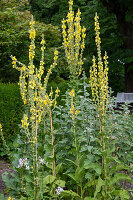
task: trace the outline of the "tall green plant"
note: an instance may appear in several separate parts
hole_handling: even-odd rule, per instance
[[[85,35],[86,37],[85,31],[86,31],[85,27],[82,28],[80,24],[81,18],[80,16],[81,14],[80,10],[78,8],[78,11],[75,17],[74,16],[74,12],[72,9],[73,4],[73,0],[70,0],[69,3],[69,12],[68,12],[66,20],[64,18],[62,21],[62,28],[63,40],[63,44],[65,51],[66,58],[68,63],[68,66],[70,73],[71,78],[76,78],[76,76],[80,75],[82,71],[83,59],[82,60],[83,52],[83,51],[85,47]],[[67,22],[67,26],[66,28],[66,24]]]
[[[101,142],[101,151],[102,173],[100,177],[98,178],[97,183],[96,190],[94,194],[94,198],[103,199],[111,199],[116,195],[122,196],[123,192],[125,195],[127,199],[128,195],[127,191],[119,190],[116,189],[114,185],[117,181],[124,179],[130,180],[131,181],[130,177],[126,176],[125,174],[121,174],[117,173],[118,170],[122,168],[123,169],[128,169],[123,165],[119,165],[119,161],[118,161],[115,156],[115,159],[112,154],[115,150],[116,143],[116,139],[112,140],[111,137],[110,133],[107,131],[106,127],[108,105],[108,96],[109,92],[108,85],[108,67],[107,54],[105,51],[105,56],[103,57],[105,66],[104,68],[103,63],[101,55],[101,49],[100,42],[101,44],[100,33],[100,29],[98,20],[99,18],[96,12],[95,21],[95,31],[96,33],[95,40],[97,48],[98,56],[98,64],[96,64],[96,60],[94,56],[93,59],[93,65],[90,70],[90,81],[92,93],[93,100],[95,104],[98,115],[99,123],[99,135]],[[99,194],[100,190],[102,192]],[[108,169],[111,168],[110,170]]]
[[[52,89],[48,96],[46,91],[48,79],[52,71],[56,64],[58,55],[57,51],[55,51],[54,63],[51,65],[46,77],[42,80],[44,57],[44,39],[42,39],[42,57],[39,68],[35,68],[33,61],[35,54],[35,35],[34,22],[32,19],[30,33],[31,42],[29,50],[29,65],[27,66],[18,61],[15,57],[12,57],[13,66],[20,71],[20,88],[22,97],[25,107],[25,113],[22,122],[22,137],[18,136],[16,144],[17,153],[14,153],[14,158],[13,165],[18,175],[12,174],[12,179],[6,174],[3,175],[3,179],[8,187],[12,190],[11,196],[21,200],[30,199],[41,200],[45,199],[56,200],[54,199],[91,200],[108,200],[121,198],[122,199],[129,199],[129,195],[127,191],[120,188],[119,184],[120,180],[127,180],[132,182],[130,177],[123,173],[120,173],[120,170],[128,170],[129,167],[123,165],[117,157],[119,144],[117,140],[118,133],[116,123],[120,126],[119,118],[122,116],[114,113],[112,107],[115,104],[109,94],[108,81],[108,76],[107,55],[104,56],[104,68],[101,54],[99,25],[98,20],[97,14],[95,18],[96,43],[98,52],[98,65],[93,57],[93,65],[91,69],[91,73],[90,84],[88,84],[84,72],[82,79],[74,82],[70,81],[70,87],[64,97],[64,106],[60,106],[56,107],[56,100],[59,92],[58,87],[55,93],[55,98]],[[93,99],[91,99],[87,89],[91,86]],[[72,0],[68,3],[72,7]],[[68,37],[68,43],[72,39]],[[72,88],[80,88],[77,91]],[[110,122],[114,125],[112,129]],[[73,74],[76,79],[77,74]],[[122,125],[119,130],[122,131]],[[124,112],[127,112],[126,107]]]
[[[20,89],[23,101],[26,106],[25,112],[24,116],[22,120],[22,128],[23,128],[29,144],[29,146],[28,153],[32,153],[32,157],[31,161],[33,166],[32,172],[34,177],[34,199],[38,199],[38,186],[39,188],[38,177],[38,136],[39,138],[38,131],[39,125],[46,113],[44,110],[46,109],[47,102],[47,98],[46,91],[48,80],[50,75],[57,64],[58,54],[58,53],[57,49],[54,53],[54,61],[52,65],[51,65],[45,78],[42,84],[42,76],[44,72],[44,52],[45,48],[44,46],[45,42],[43,37],[41,43],[42,44],[41,51],[42,51],[42,55],[39,68],[35,68],[33,61],[34,60],[35,52],[35,30],[34,25],[35,23],[32,18],[32,20],[30,23],[30,35],[31,43],[29,47],[29,65],[27,66],[18,61],[17,60],[16,58],[12,56],[12,60],[13,68],[15,68],[20,71],[20,76],[19,81]],[[21,67],[18,67],[17,64],[21,65]]]

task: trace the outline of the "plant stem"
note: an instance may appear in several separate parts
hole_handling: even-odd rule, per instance
[[[37,127],[38,129],[37,124],[37,107],[36,109],[35,122],[35,149],[36,163],[35,161],[36,165],[35,168],[36,166],[36,187],[37,185],[36,192],[36,199],[38,199],[38,165],[37,161],[38,157],[37,152]]]
[[[54,146],[54,142],[53,131],[53,127],[52,116],[52,112],[50,108],[50,119],[51,129],[51,133],[52,145],[52,149],[53,161],[52,166],[53,176],[57,177],[56,176],[55,167],[55,157]]]

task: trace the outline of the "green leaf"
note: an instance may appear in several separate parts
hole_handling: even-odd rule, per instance
[[[93,148],[93,146],[88,146],[87,148],[90,153]]]
[[[25,178],[28,183],[32,183],[33,181],[33,180],[30,176],[26,175],[28,176],[25,176]]]
[[[62,163],[61,163],[57,165],[55,169],[56,174],[58,174],[59,171],[62,165]]]
[[[49,175],[45,177],[44,180],[44,184],[47,184],[45,185],[53,183],[55,181],[56,177],[51,175]]]
[[[65,181],[63,180],[56,180],[55,183],[56,184],[61,187],[65,187]]]
[[[76,193],[71,190],[70,191],[66,190],[65,189],[62,193],[61,191],[61,195],[66,196],[76,197],[80,198],[80,196]]]
[[[0,194],[0,200],[5,200],[4,197],[4,195],[2,194]]]
[[[120,189],[122,190],[115,190],[115,192],[113,194],[116,196],[120,196],[121,198],[121,200],[127,200],[125,199],[129,200],[130,198],[128,191],[124,189]]]
[[[89,181],[91,182],[86,183],[84,187],[83,188],[83,192],[84,194],[85,190],[95,184],[94,181]]]
[[[73,161],[69,159],[65,159],[74,165],[77,166],[76,162]]]
[[[87,169],[94,169],[92,170],[96,171],[96,173],[100,175],[102,171],[102,168],[99,164],[95,163],[87,163],[85,160],[84,168]]]
[[[105,182],[99,177],[96,187],[96,190],[94,194],[94,199],[100,191],[102,186],[105,185]]]
[[[122,173],[118,173],[111,179],[110,184],[111,186],[115,184],[117,182],[123,180],[127,181],[131,183],[133,183],[133,182],[130,176],[127,175]]]
[[[6,173],[6,172],[2,174],[2,179],[5,183],[5,185],[13,190],[17,191],[17,189],[18,179],[16,178],[11,178],[8,173]],[[12,173],[9,174],[12,175]],[[15,176],[14,173],[13,175]]]
[[[65,174],[68,176],[76,182],[77,182],[75,176],[72,174]]]
[[[116,165],[111,168],[109,173],[112,174],[115,172],[119,171],[120,170],[129,170],[129,167],[125,166],[121,164],[120,165]]]
[[[88,172],[85,174],[85,178],[87,179],[91,179],[89,180],[93,179],[93,174]]]
[[[84,200],[97,200],[95,198],[89,197],[85,197]]]
[[[85,171],[84,170],[82,167],[77,167],[76,171],[75,172],[75,178],[77,181],[78,182],[82,182],[82,179],[83,181]]]
[[[16,149],[19,145],[18,143],[16,139],[13,143],[13,145]]]

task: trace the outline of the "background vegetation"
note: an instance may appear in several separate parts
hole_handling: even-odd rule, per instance
[[[61,20],[66,16],[68,9],[68,5],[67,0],[63,0],[59,1],[55,0],[12,0],[1,0],[0,3],[0,73],[0,80],[3,84],[0,85],[1,114],[0,119],[4,126],[5,134],[6,136],[12,124],[12,131],[11,136],[18,132],[18,128],[15,123],[16,120],[15,113],[23,113],[22,109],[16,110],[18,105],[22,106],[20,100],[21,98],[19,92],[14,91],[18,91],[17,85],[10,84],[10,82],[14,83],[18,82],[19,75],[18,72],[13,69],[11,65],[11,55],[15,55],[20,60],[27,64],[28,62],[28,50],[29,42],[28,33],[29,22],[31,18],[31,12],[36,20],[36,28],[37,32],[36,41],[36,56],[34,61],[35,65],[39,65],[40,55],[40,46],[41,36],[43,32],[46,41],[45,62],[46,71],[52,61],[54,48],[58,47],[60,50],[58,65],[54,72],[50,78],[50,83],[48,87],[50,91],[51,84],[55,89],[58,84],[62,94],[64,94],[67,87],[66,85],[69,78],[69,74],[64,52],[62,49]],[[89,68],[92,64],[92,55],[96,53],[96,48],[94,42],[94,25],[93,20],[96,11],[100,17],[102,45],[102,53],[106,50],[109,56],[109,84],[114,92],[114,96],[118,92],[122,92],[126,89],[124,81],[127,76],[125,78],[125,66],[130,65],[130,70],[127,71],[129,75],[132,70],[133,52],[131,51],[133,46],[131,36],[132,30],[131,26],[133,22],[132,9],[133,4],[131,0],[125,1],[116,1],[112,5],[112,1],[100,0],[75,0],[73,8],[75,12],[79,7],[82,14],[81,24],[85,26],[87,30],[86,32],[87,36],[86,43],[86,47],[84,53],[84,67],[87,77],[89,77]],[[120,20],[118,20],[118,16],[121,12],[124,21],[129,28],[129,35],[125,36],[121,30]],[[125,48],[125,38],[128,38],[128,43],[130,43],[131,48]],[[11,108],[11,102],[17,106]],[[12,109],[16,109],[15,110],[14,116],[12,113]],[[115,5],[117,9],[117,13],[114,9]],[[130,85],[132,86],[132,79],[131,77]],[[9,126],[6,124],[7,118]],[[5,92],[10,90],[14,92]],[[20,118],[18,117],[18,124],[19,122]],[[9,83],[5,85],[4,83]]]

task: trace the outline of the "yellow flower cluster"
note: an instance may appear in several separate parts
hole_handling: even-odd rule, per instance
[[[29,125],[28,121],[27,123],[28,119],[28,118],[26,114],[24,114],[22,121],[21,119],[23,129],[24,127],[28,127]]]
[[[64,18],[62,21],[62,28],[63,40],[63,44],[65,51],[66,56],[70,73],[71,76],[76,77],[76,76],[81,74],[82,70],[83,60],[82,62],[83,51],[85,47],[85,42],[84,40],[86,36],[86,29],[83,27],[82,29],[80,24],[81,18],[80,16],[81,14],[80,10],[78,10],[76,15],[74,19],[74,13],[72,9],[73,4],[73,0],[70,0],[69,3],[69,12],[68,12],[66,20]],[[66,25],[67,22],[67,27]],[[68,30],[67,28],[68,26]]]
[[[17,60],[15,56],[13,57],[12,58],[12,65],[14,69],[16,66],[16,64]]]
[[[34,140],[35,136],[35,130],[37,130],[39,122],[40,123],[41,122],[44,111],[46,96],[47,96],[46,91],[48,80],[50,75],[57,64],[58,56],[58,52],[59,51],[55,50],[54,55],[54,61],[53,63],[50,67],[45,78],[43,82],[42,77],[44,73],[44,57],[45,43],[44,36],[42,36],[41,46],[42,44],[41,50],[42,54],[39,69],[35,68],[33,61],[35,54],[35,30],[34,25],[35,27],[35,23],[32,18],[31,22],[30,23],[30,33],[29,37],[31,41],[29,48],[29,62],[28,66],[25,65],[18,61],[15,57],[11,56],[12,60],[13,67],[19,71],[20,71],[19,83],[22,99],[27,109],[27,114],[24,114],[22,121],[21,119],[22,125],[22,126],[25,130],[25,134],[26,134],[30,142],[38,142]],[[57,88],[57,92],[53,101],[49,98],[51,102],[55,107],[56,103],[56,99],[58,95],[59,90]],[[21,67],[17,67],[17,64],[21,65]]]
[[[13,198],[9,197],[8,200],[13,200]]]
[[[2,131],[2,126],[0,122],[0,131]]]
[[[97,48],[98,58],[98,62],[96,65],[96,59],[94,55],[92,60],[93,64],[90,69],[90,80],[91,88],[92,92],[93,100],[95,103],[97,107],[99,114],[103,116],[104,114],[105,116],[108,100],[108,60],[107,62],[108,57],[106,51],[104,58],[103,56],[104,62],[105,67],[103,67],[103,63],[101,55],[101,49],[100,42],[101,44],[100,33],[100,29],[98,20],[99,18],[96,12],[95,21],[95,29],[96,33],[95,40]]]
[[[69,94],[71,97],[75,97],[75,90],[73,88]]]
[[[9,149],[6,143],[2,130],[2,124],[0,122],[0,136],[3,142],[4,146],[5,146],[7,151],[9,151]]]
[[[76,114],[80,113],[80,110],[76,110],[74,106],[74,104],[70,109],[70,114],[72,114],[71,118],[73,115],[78,115]]]
[[[75,115],[76,115],[81,112],[79,111],[81,110],[76,110],[74,104],[75,91],[76,90],[72,89],[69,94],[71,98],[71,106],[70,111],[71,117],[74,121],[75,117]]]
[[[30,23],[30,29],[31,27],[30,33],[30,37],[29,35],[30,39],[35,39],[35,28],[34,30],[35,20],[34,22],[32,17],[32,21]]]
[[[44,93],[46,93],[47,84],[49,79],[50,74],[52,74],[52,70],[54,69],[57,64],[58,56],[58,52],[59,51],[55,50],[54,55],[54,61],[52,65],[51,65],[45,78],[44,79]]]
[[[47,106],[48,109],[54,109],[56,107],[57,101],[56,100],[59,95],[60,90],[58,88],[58,86],[55,92],[55,96],[53,100],[52,95],[53,97],[53,91],[51,87],[51,91],[49,95],[47,95],[49,94],[45,95],[44,105]]]

